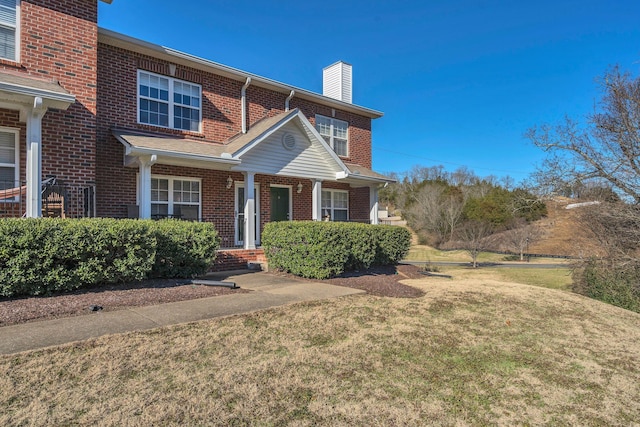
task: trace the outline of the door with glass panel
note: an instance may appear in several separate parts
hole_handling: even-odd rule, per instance
[[[245,232],[244,227],[245,219],[244,208],[246,199],[245,194],[245,188],[244,183],[240,182],[241,183],[236,183],[235,198],[235,244],[239,246],[244,244],[244,234]],[[256,246],[260,241],[260,217],[259,213],[260,201],[259,184],[255,184],[254,188],[255,208],[255,240]]]

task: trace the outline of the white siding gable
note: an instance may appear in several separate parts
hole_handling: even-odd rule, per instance
[[[258,173],[305,178],[311,179],[336,180],[336,173],[343,171],[340,167],[312,133],[300,125],[298,121],[294,119],[275,131],[254,147],[247,152],[241,155],[241,164],[232,170],[251,171]],[[291,134],[295,139],[295,145],[291,148],[287,148],[283,142],[284,134]]]

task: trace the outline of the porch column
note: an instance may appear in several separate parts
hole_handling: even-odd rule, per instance
[[[370,196],[370,223],[375,225],[379,224],[378,210],[379,206],[378,201],[378,185],[373,185],[369,187],[370,191],[369,190]]]
[[[322,205],[321,201],[322,193],[322,181],[320,180],[313,181],[312,196],[312,221],[322,221],[322,214],[321,209]]]
[[[255,240],[256,231],[255,214],[255,209],[254,172],[244,172],[245,182],[245,195],[244,218],[245,223],[244,226],[244,249],[256,249]]]
[[[151,218],[151,168],[157,159],[156,155],[152,155],[150,156],[142,156],[138,158],[139,170],[138,177],[139,183],[138,187],[140,192],[139,201],[139,219],[147,219]]]
[[[35,97],[33,108],[27,112],[26,125],[26,187],[26,216],[32,218],[37,218],[42,216],[42,119],[47,110],[46,108],[42,108],[42,99],[39,97]]]

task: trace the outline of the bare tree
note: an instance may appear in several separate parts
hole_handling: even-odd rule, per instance
[[[455,229],[462,217],[465,201],[462,194],[449,194],[444,197],[441,203],[442,214],[444,223],[446,226],[449,240],[453,239]]]
[[[520,219],[515,221],[511,224],[511,228],[504,235],[507,244],[514,252],[519,253],[520,261],[524,261],[524,256],[525,252],[528,252],[529,245],[538,240],[542,235],[540,228],[532,224],[527,224],[526,220]]]
[[[490,236],[493,231],[493,227],[491,223],[487,221],[476,221],[472,220],[466,222],[459,227],[458,232],[458,238],[462,243],[464,248],[470,255],[472,259],[472,264],[473,268],[477,268],[478,264],[477,262],[479,254],[483,248],[486,237]]]
[[[631,264],[640,265],[640,207],[619,202],[617,203],[604,203],[581,210],[579,218],[581,226],[591,231],[604,251],[601,255],[617,265],[623,267]]]
[[[620,71],[618,67],[614,67],[605,73],[598,83],[602,91],[602,97],[596,105],[594,112],[588,116],[585,125],[569,118],[557,126],[544,125],[530,129],[525,135],[536,145],[551,155],[539,174],[543,186],[550,188],[596,179],[605,180],[615,189],[635,202],[640,204],[640,78],[632,77],[629,73]]]
[[[414,200],[405,211],[405,215],[411,227],[416,231],[423,231],[436,236],[437,243],[442,242],[446,233],[446,230],[442,215],[442,208],[441,203],[444,187],[438,184],[428,183],[418,190],[414,197]]]

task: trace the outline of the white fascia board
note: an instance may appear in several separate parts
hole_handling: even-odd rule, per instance
[[[236,159],[227,159],[218,157],[214,157],[202,155],[183,153],[179,152],[164,150],[153,149],[133,147],[126,147],[126,155],[138,156],[141,155],[155,155],[187,160],[200,161],[237,165],[241,163],[241,161]]]
[[[44,100],[48,100],[60,102],[60,103],[70,105],[74,103],[76,99],[74,95],[61,93],[39,89],[27,86],[12,84],[4,82],[0,82],[0,91],[8,92],[8,93],[33,97],[40,97]]]
[[[145,148],[135,147],[133,146],[123,138],[116,135],[114,135],[118,141],[125,146],[125,156],[156,155],[179,159],[196,161],[203,162],[201,161],[216,163],[235,165],[242,163],[239,159],[224,158],[201,155],[176,152],[174,151]]]
[[[183,64],[187,66],[220,75],[239,81],[245,82],[248,76],[252,78],[252,86],[262,87],[289,95],[291,90],[295,90],[295,97],[309,100],[338,109],[355,113],[373,119],[382,117],[385,113],[375,110],[327,97],[316,93],[231,67],[173,49],[141,40],[99,27],[99,42],[129,50],[147,54],[153,57]]]

